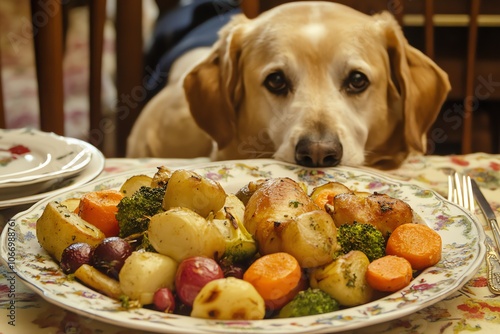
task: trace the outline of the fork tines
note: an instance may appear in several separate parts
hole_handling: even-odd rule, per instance
[[[453,202],[467,209],[472,212],[474,212],[474,196],[473,196],[471,180],[470,176],[462,175],[459,173],[455,173],[452,175],[448,175],[448,200]]]

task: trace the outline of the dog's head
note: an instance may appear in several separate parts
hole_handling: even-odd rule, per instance
[[[407,43],[398,24],[388,12],[369,16],[342,5],[329,2],[308,2],[285,3],[250,20],[240,14],[220,31],[220,36],[209,57],[196,66],[185,78],[184,86],[191,111],[198,124],[218,143],[221,159],[266,157],[273,156],[278,159],[307,166],[366,165],[391,167],[398,164],[411,152],[424,153],[426,148],[426,133],[434,121],[450,88],[447,75],[428,58]]]

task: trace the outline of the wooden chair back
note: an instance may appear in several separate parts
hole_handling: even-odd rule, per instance
[[[100,149],[103,149],[106,132],[113,132],[117,135],[113,138],[114,146],[111,155],[124,156],[125,152],[126,139],[137,116],[142,106],[139,102],[132,104],[119,97],[130,95],[134,88],[142,84],[143,71],[142,60],[143,56],[142,39],[142,1],[117,1],[115,22],[116,30],[116,75],[117,101],[116,110],[126,110],[116,117],[111,123],[103,117],[102,106],[102,63],[104,27],[106,16],[106,0],[89,0],[89,81],[88,85],[89,117],[88,141]],[[34,49],[35,55],[41,130],[61,135],[65,135],[63,68],[64,41],[63,20],[63,5],[58,1],[51,2],[50,15],[46,13],[47,9],[45,2],[37,0],[30,0],[33,28]],[[2,84],[0,79],[0,128],[6,128],[6,118],[2,91]],[[45,13],[42,24],[35,20],[42,20],[40,13]]]

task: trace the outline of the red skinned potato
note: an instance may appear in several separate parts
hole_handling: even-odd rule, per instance
[[[224,277],[224,272],[217,262],[213,259],[199,256],[191,257],[184,260],[180,263],[176,273],[175,284],[177,295],[182,302],[188,306],[192,306],[195,299],[201,289],[210,281]]]
[[[93,266],[109,276],[117,279],[120,271],[124,264],[126,259],[132,254],[133,250],[132,246],[125,240],[119,237],[108,237],[101,241],[94,249],[91,256],[91,263]]]
[[[173,294],[171,289],[165,287],[157,290],[154,294],[153,299],[153,303],[155,307],[158,311],[169,313],[173,313],[175,309],[175,298]]]
[[[80,243],[82,242],[72,244],[63,250],[60,264],[61,268],[65,274],[71,274],[75,272],[81,265],[86,264],[91,264],[91,260],[93,249],[93,247],[86,243]]]

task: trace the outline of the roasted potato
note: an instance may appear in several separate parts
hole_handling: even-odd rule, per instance
[[[222,320],[256,320],[263,319],[265,315],[265,307],[264,300],[259,294],[252,284],[244,280],[232,277],[228,277],[214,280],[206,284],[200,291],[194,301],[191,315],[192,317]]]
[[[263,184],[266,180],[267,179],[259,179],[255,181],[251,181],[238,190],[235,195],[246,205],[249,199],[257,189],[259,186]]]
[[[258,187],[248,201],[245,211],[245,225],[247,229],[254,237],[258,245],[259,252],[263,255],[282,251],[291,253],[299,262],[302,267],[313,267],[325,264],[333,260],[333,252],[337,249],[336,236],[336,228],[332,219],[313,202],[299,183],[289,178],[277,178],[268,180]]]
[[[282,250],[294,256],[297,260],[302,268],[310,268],[329,263],[333,260],[333,254],[337,249],[337,231],[334,223],[330,215],[322,210],[315,210],[300,215],[296,217],[284,227],[281,233],[282,242]]]
[[[225,252],[226,246],[225,238],[214,224],[193,211],[183,207],[177,207],[155,215],[150,220],[148,230],[148,237],[151,244],[157,252],[171,257],[179,262],[188,257],[193,256],[204,256],[214,258],[221,256]]]
[[[313,288],[318,288],[324,291],[338,301],[341,305],[350,307],[360,305],[368,302],[372,300],[374,294],[373,290],[368,284],[365,278],[367,268],[370,262],[365,254],[360,251],[352,251],[339,257],[329,264],[313,269],[310,274],[310,286]]]
[[[207,217],[210,213],[219,211],[224,205],[226,197],[226,193],[220,184],[209,179],[201,176],[194,172],[185,170],[175,170],[172,174],[168,182],[162,206],[165,210],[175,207],[184,207],[192,210],[203,217]]]
[[[153,303],[154,292],[160,288],[166,287],[172,290],[174,288],[175,276],[178,265],[176,261],[169,257],[161,254],[150,252],[134,252],[126,259],[122,268],[119,273],[120,290],[131,299],[139,301],[140,304],[145,305]]]
[[[74,243],[81,242],[87,243],[94,246],[101,242],[105,237],[104,233],[94,226],[85,221],[75,213],[57,201],[47,203],[42,214],[38,219],[36,225],[36,233],[37,239],[40,244],[47,252],[51,256],[59,262],[60,262],[62,254],[65,248]]]
[[[135,175],[127,179],[122,185],[119,191],[125,196],[128,197],[132,196],[137,190],[143,186],[145,186],[150,187],[152,183],[152,177],[151,177],[147,175],[141,175],[143,174],[139,175]]]
[[[372,194],[360,193],[361,194],[351,193],[343,193],[334,197],[334,211],[332,214],[333,219],[337,227],[343,224],[351,224],[355,221],[359,223],[366,223],[371,224],[381,231],[386,239],[394,229],[400,225],[413,222],[413,210],[406,202],[389,196],[385,194],[376,193]]]
[[[78,212],[78,210],[80,203],[80,198],[67,198],[59,203],[67,207],[69,211],[74,212]]]

